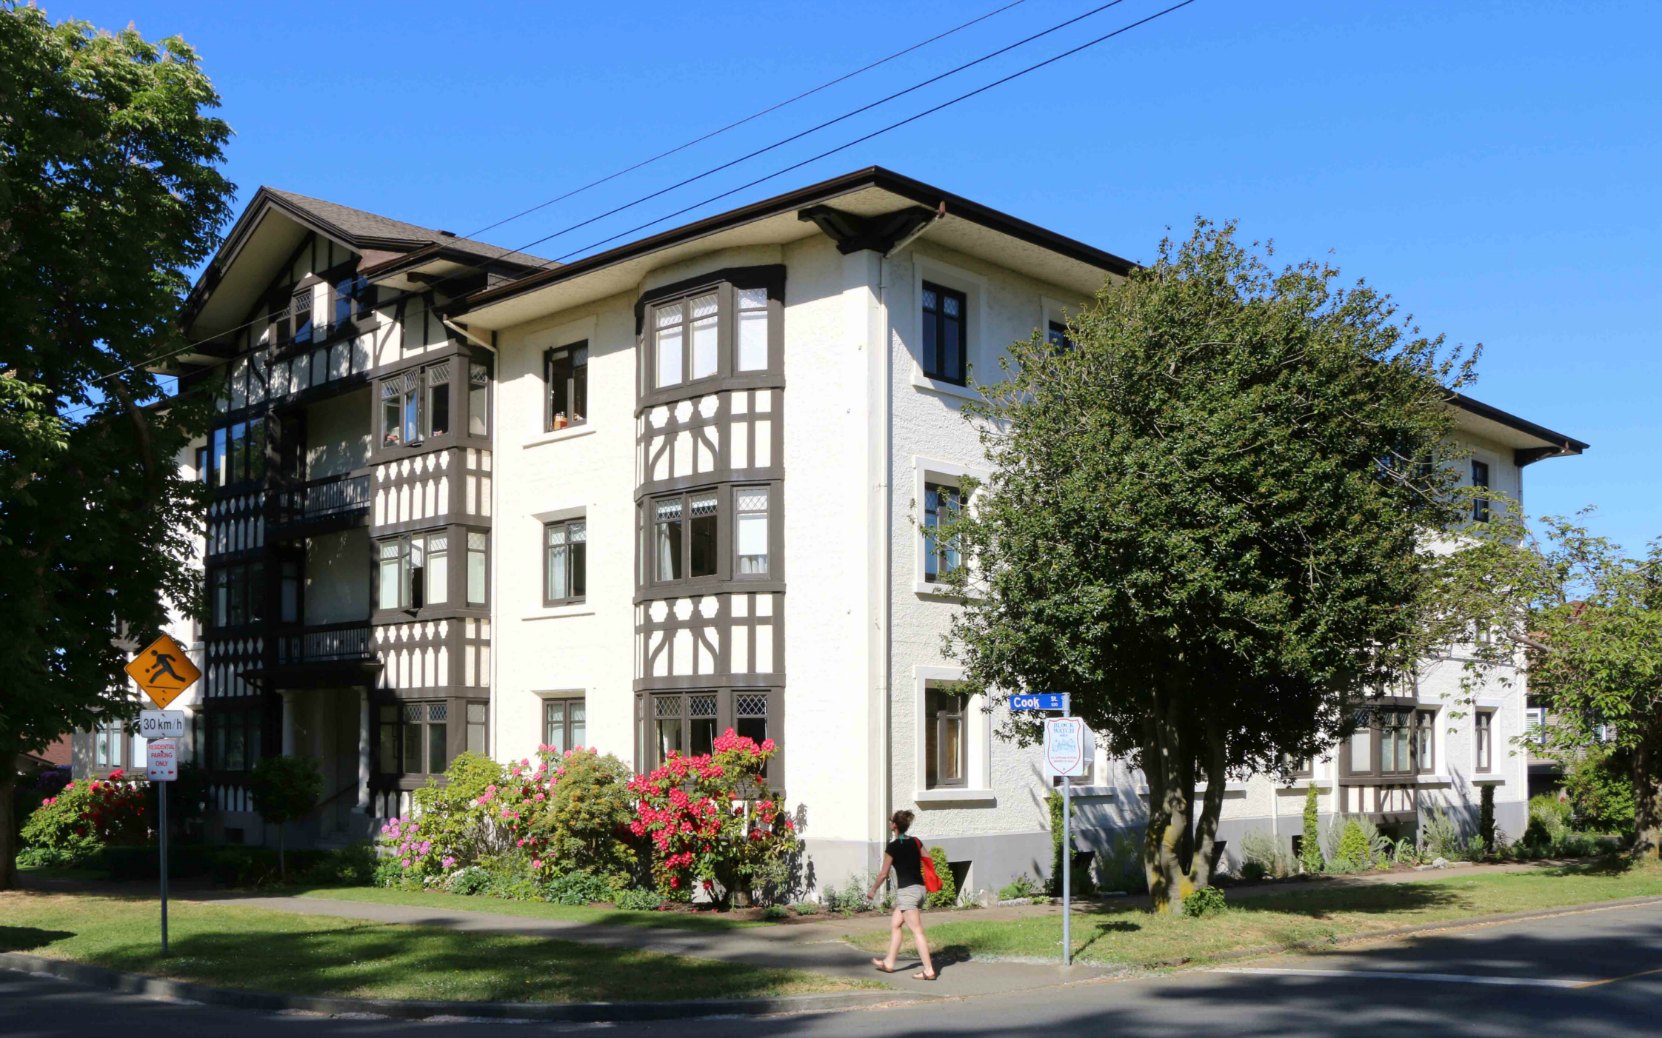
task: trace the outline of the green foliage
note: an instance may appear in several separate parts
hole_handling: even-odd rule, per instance
[[[1200,888],[1182,898],[1183,914],[1188,917],[1201,918],[1223,914],[1227,909],[1225,893],[1222,889],[1212,886]]]
[[[46,798],[22,826],[21,838],[24,845],[37,851],[31,862],[68,864],[86,860],[104,847],[143,844],[149,832],[144,790],[140,784],[124,780],[122,771],[116,770],[106,779],[72,781],[55,796]]]
[[[1478,839],[1485,854],[1492,854],[1499,850],[1495,817],[1495,789],[1493,785],[1487,784],[1481,787]]]
[[[1329,865],[1331,871],[1356,871],[1370,867],[1372,863],[1372,849],[1367,835],[1357,818],[1349,818],[1342,829],[1336,857]]]
[[[1311,874],[1316,874],[1322,871],[1324,864],[1323,849],[1319,825],[1319,788],[1313,783],[1308,787],[1302,818],[1302,836],[1300,852],[1300,863],[1304,872]]]
[[[0,567],[0,669],[14,691],[0,711],[0,871],[0,889],[12,886],[16,841],[9,816],[16,755],[133,708],[121,670],[131,649],[112,642],[111,630],[124,627],[144,642],[166,622],[168,605],[194,612],[201,592],[190,533],[200,512],[201,488],[177,472],[173,460],[207,424],[213,403],[205,393],[180,395],[166,410],[143,407],[164,394],[150,361],[180,347],[185,337],[177,317],[192,271],[209,259],[235,190],[218,170],[231,129],[211,114],[219,100],[190,47],[176,37],[150,44],[134,28],[102,33],[82,21],[51,22],[41,10],[9,1],[0,6],[0,206],[4,214],[4,244],[0,251],[0,469],[0,538],[7,564]]]
[[[1532,848],[1546,850],[1557,846],[1571,830],[1571,819],[1572,807],[1568,800],[1561,799],[1554,793],[1542,793],[1531,798],[1528,805],[1529,820],[1523,839],[1524,844]]]
[[[456,870],[446,881],[446,887],[452,893],[465,896],[481,894],[487,891],[491,882],[491,873],[482,866],[470,865]]]
[[[1000,888],[998,895],[1000,901],[1025,900],[1030,900],[1044,895],[1045,891],[1037,882],[1024,873],[1015,878],[1009,883]]]
[[[524,836],[542,851],[543,860],[569,867],[623,878],[634,874],[637,863],[636,851],[627,837],[634,814],[634,799],[628,787],[633,772],[617,758],[590,750],[575,750],[552,759],[553,779],[547,789],[546,809],[525,811]]]
[[[1142,851],[1141,840],[1129,833],[1116,833],[1110,836],[1106,847],[1097,853],[1097,874],[1102,890],[1130,893],[1147,892],[1147,877],[1142,862]]]
[[[950,908],[956,905],[958,897],[955,877],[950,867],[945,850],[940,847],[933,847],[928,850],[936,872],[941,881],[941,889],[927,895],[926,906],[930,908]]]
[[[1290,857],[1278,838],[1264,830],[1250,830],[1243,836],[1241,848],[1241,878],[1254,880],[1272,877],[1279,878],[1287,876],[1292,871]]]
[[[618,909],[628,911],[655,911],[663,905],[664,899],[656,891],[637,888],[629,888],[618,892],[615,903]]]
[[[863,883],[861,877],[851,877],[840,890],[835,884],[827,884],[821,891],[821,901],[826,911],[833,914],[846,915],[865,911],[881,906],[883,902],[875,902],[866,896],[873,876],[867,875]],[[885,891],[884,903],[888,896]]]
[[[1176,895],[1189,825],[1214,826],[1222,799],[1192,805],[1184,792],[1196,777],[1220,786],[1229,773],[1275,770],[1283,759],[1313,757],[1337,742],[1357,703],[1416,667],[1407,645],[1427,607],[1426,532],[1450,527],[1460,516],[1448,498],[1451,418],[1446,394],[1470,373],[1439,339],[1420,339],[1387,298],[1362,285],[1342,287],[1336,269],[1312,261],[1274,271],[1267,252],[1237,242],[1233,228],[1199,221],[1187,242],[1163,242],[1154,262],[1109,285],[1069,323],[1073,350],[1055,351],[1039,335],[1010,347],[1001,380],[977,380],[984,399],[961,409],[977,425],[991,477],[974,487],[979,507],[959,511],[935,534],[956,541],[967,563],[951,578],[965,595],[951,632],[951,651],[964,663],[967,686],[980,693],[1070,688],[1074,708],[1115,754],[1131,758],[1148,777],[1154,898],[1164,906]],[[1032,721],[1016,718],[1012,734],[1033,736]]]
[[[1052,847],[1052,867],[1046,882],[1047,893],[1052,897],[1060,897],[1062,893],[1063,843],[1063,796],[1053,789],[1047,797]],[[1076,855],[1069,858],[1072,875],[1070,879],[1072,896],[1088,896],[1095,893],[1095,885],[1091,875],[1088,858],[1082,861]]]
[[[825,906],[818,902],[810,901],[800,901],[791,906],[793,911],[799,916],[804,916],[815,915],[825,910]]]
[[[761,916],[764,920],[771,921],[779,921],[789,917],[790,913],[788,908],[783,905],[770,905],[763,909]]]
[[[580,905],[612,900],[616,895],[617,887],[614,881],[608,877],[589,872],[575,871],[555,877],[544,886],[543,899],[554,903],[568,905]]]
[[[1601,745],[1587,750],[1571,761],[1565,771],[1564,788],[1574,813],[1575,825],[1581,831],[1631,836],[1635,827],[1635,800],[1631,751]]]
[[[249,791],[255,809],[267,824],[282,826],[302,819],[315,809],[322,790],[322,778],[315,759],[308,757],[277,756],[264,758],[255,765],[250,775]]]
[[[1433,806],[1421,812],[1419,830],[1420,842],[1424,855],[1433,858],[1440,857],[1451,860],[1463,858],[1466,852],[1465,842],[1459,826],[1442,806]]]

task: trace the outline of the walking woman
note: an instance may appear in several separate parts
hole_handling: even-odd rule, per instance
[[[890,829],[896,836],[886,847],[882,867],[866,897],[873,900],[893,869],[896,881],[895,905],[891,920],[891,937],[887,956],[881,959],[873,958],[872,963],[880,972],[893,973],[896,969],[896,961],[903,939],[903,926],[910,928],[923,970],[912,975],[915,980],[934,981],[937,977],[922,923],[921,913],[927,894],[922,872],[922,847],[919,841],[906,835],[914,817],[913,811],[897,810],[890,819]]]

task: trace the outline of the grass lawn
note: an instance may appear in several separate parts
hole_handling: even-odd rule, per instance
[[[171,956],[159,955],[159,909],[155,900],[11,891],[0,893],[0,951],[18,951],[228,987],[292,993],[391,999],[548,1002],[638,1001],[775,996],[853,989],[862,985],[795,970],[773,969],[515,935],[470,933],[265,911],[243,907],[182,902],[170,905]]]
[[[1662,894],[1662,867],[1640,866],[1621,872],[1597,865],[1537,868],[1526,872],[1432,876],[1406,884],[1296,885],[1236,900],[1222,916],[1194,919],[1154,915],[1146,910],[1121,905],[1080,908],[1073,913],[1072,934],[1076,960],[1097,964],[1146,968],[1213,961],[1244,950],[1321,950],[1341,939],[1408,926]],[[974,913],[956,913],[927,927],[935,956],[972,956],[979,959],[1048,959],[1060,956],[1060,908],[1053,908],[1039,915],[1012,920],[976,920]],[[865,950],[886,949],[886,932],[852,934],[848,939]]]
[[[515,901],[486,896],[465,896],[447,893],[372,887],[317,887],[296,892],[297,897],[433,908],[451,911],[470,911],[538,919],[564,920],[598,924],[718,931],[769,925],[762,921],[730,917],[714,913],[698,913],[682,911],[622,911],[609,906],[576,905]]]

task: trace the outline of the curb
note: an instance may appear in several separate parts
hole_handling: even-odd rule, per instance
[[[256,1011],[313,1013],[328,1016],[371,1015],[404,1020],[472,1018],[550,1022],[630,1022],[841,1011],[868,1008],[899,1001],[927,1000],[926,996],[891,990],[747,999],[627,1003],[533,1003],[417,1001],[298,995],[223,988],[21,953],[0,953],[0,969],[50,976],[113,992]]]

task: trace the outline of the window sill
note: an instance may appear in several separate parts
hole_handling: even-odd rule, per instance
[[[965,400],[978,401],[983,399],[982,394],[968,387],[945,381],[930,378],[914,365],[911,380],[912,385],[919,390],[936,393],[943,396],[954,397]]]
[[[1506,780],[1502,777],[1496,774],[1486,772],[1473,775],[1469,780],[1473,785],[1482,786],[1502,786],[1506,784]]]
[[[528,449],[532,447],[555,442],[572,439],[591,434],[596,431],[596,426],[592,423],[587,422],[544,433],[533,439],[528,440],[522,444],[522,448]]]
[[[914,585],[914,592],[919,595],[934,598],[956,600],[960,601],[967,597],[948,584],[925,581],[917,581]]]
[[[914,791],[913,801],[918,805],[972,804],[986,806],[997,805],[996,793],[990,789],[975,789],[954,787]]]
[[[545,607],[525,615],[521,618],[526,621],[533,621],[551,619],[594,615],[595,610],[592,605],[586,602],[577,602],[566,605]]]

